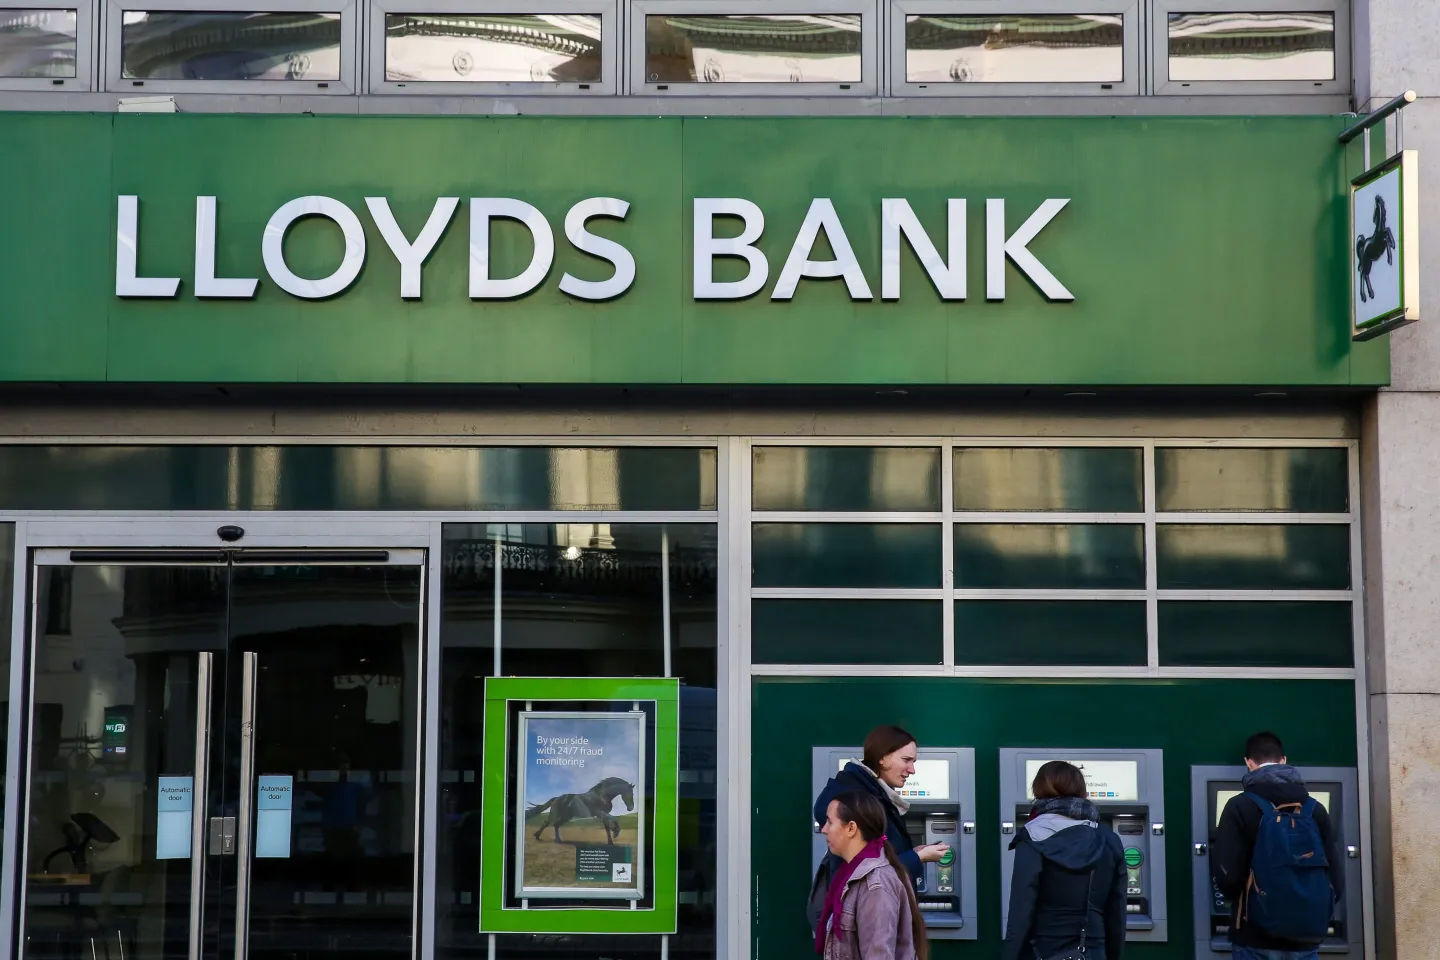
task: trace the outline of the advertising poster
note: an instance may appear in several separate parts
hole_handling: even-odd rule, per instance
[[[642,899],[646,812],[644,808],[645,756],[645,715],[642,711],[607,713],[528,711],[519,714],[517,762],[516,894],[521,898]]]

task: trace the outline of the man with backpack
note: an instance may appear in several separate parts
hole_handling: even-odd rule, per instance
[[[1266,731],[1250,737],[1245,749],[1244,793],[1230,799],[1223,810],[1211,852],[1212,873],[1216,888],[1231,906],[1233,960],[1314,960],[1331,921],[1334,905],[1343,893],[1344,869],[1328,810],[1310,796],[1300,772],[1288,764],[1280,738]]]

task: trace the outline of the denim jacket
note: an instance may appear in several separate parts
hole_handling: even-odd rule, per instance
[[[834,918],[826,937],[823,960],[915,960],[917,955],[913,938],[909,899],[904,880],[883,856],[864,860],[848,880],[842,899],[842,911]]]

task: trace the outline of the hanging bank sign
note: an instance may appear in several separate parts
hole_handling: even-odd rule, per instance
[[[873,288],[831,199],[813,198],[772,285],[770,260],[758,245],[766,226],[764,209],[747,198],[694,198],[691,287],[694,300],[745,300],[769,290],[769,300],[792,300],[802,280],[841,279],[851,301],[874,300]],[[258,243],[266,275],[277,288],[300,300],[324,300],[342,295],[357,281],[371,252],[360,216],[348,204],[327,196],[303,196],[284,203],[270,217],[259,237],[227,237],[231,243]],[[536,292],[552,274],[556,256],[555,231],[538,207],[515,197],[477,197],[468,201],[468,295],[471,300],[513,300]],[[880,204],[880,298],[887,301],[900,300],[902,247],[907,243],[942,301],[965,301],[969,291],[966,248],[968,200],[947,199],[944,255],[905,198],[884,198]],[[637,229],[657,228],[630,221],[630,202],[614,197],[590,197],[571,205],[563,219],[564,238],[573,249],[608,264],[609,276],[591,281],[563,271],[557,285],[562,294],[581,301],[608,301],[624,296],[635,284],[639,267],[626,244],[590,230],[593,220],[621,221]],[[1073,301],[1071,291],[1029,250],[1029,244],[1071,201],[1047,198],[1009,233],[1005,198],[985,199],[985,299],[1005,301],[1007,259],[1049,301]],[[419,232],[407,237],[385,196],[364,197],[367,213],[399,269],[398,299],[421,300],[425,264],[446,234],[460,207],[460,197],[438,197]],[[180,296],[181,277],[140,276],[140,196],[122,193],[117,206],[115,295],[124,298],[174,298]],[[256,277],[222,277],[217,274],[217,196],[195,198],[193,297],[204,299],[253,299],[261,281]],[[297,221],[312,217],[329,221],[342,237],[341,254],[332,272],[316,280],[300,276],[287,261],[286,238]],[[492,222],[512,220],[529,232],[529,263],[518,273],[497,278],[491,262]],[[717,279],[716,262],[724,257],[744,262],[740,279]],[[722,220],[734,221],[740,232],[723,231]],[[831,256],[813,260],[821,241]]]

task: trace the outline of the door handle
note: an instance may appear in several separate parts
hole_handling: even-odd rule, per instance
[[[237,858],[236,881],[236,920],[234,954],[235,960],[248,960],[248,931],[250,884],[251,850],[253,831],[253,808],[256,784],[254,772],[256,692],[258,655],[253,651],[242,653],[239,802],[235,849]]]
[[[191,827],[190,928],[191,932],[188,956],[189,960],[201,960],[202,946],[200,932],[203,928],[205,860],[204,853],[205,821],[207,813],[211,686],[214,653],[202,650],[197,656],[195,699],[196,714],[194,763],[191,789],[192,821]]]

